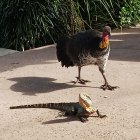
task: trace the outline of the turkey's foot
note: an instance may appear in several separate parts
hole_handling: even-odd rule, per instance
[[[82,84],[86,84],[87,82],[91,82],[89,80],[85,80],[78,77],[75,78],[77,78],[77,82],[76,80],[74,84],[78,83]]]
[[[101,89],[105,90],[109,89],[107,90],[113,90],[120,87],[116,86],[112,86],[107,83],[106,83],[100,87]]]

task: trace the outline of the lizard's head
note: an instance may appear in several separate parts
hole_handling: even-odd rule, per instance
[[[82,108],[83,106],[83,110],[84,108],[88,113],[92,113],[96,111],[95,110],[93,107],[91,98],[87,95],[87,94],[81,93],[79,95],[79,103]]]

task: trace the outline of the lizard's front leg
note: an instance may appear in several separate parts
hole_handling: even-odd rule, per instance
[[[108,116],[105,115],[100,114],[99,110],[98,112],[98,108],[97,111],[96,110],[98,117],[103,118]]]
[[[88,121],[87,117],[85,116],[78,116],[79,120],[84,123]]]

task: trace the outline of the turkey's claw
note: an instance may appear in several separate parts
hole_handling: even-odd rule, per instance
[[[105,83],[105,84],[100,87],[100,88],[104,90],[108,89],[109,90],[113,90],[120,87],[116,86],[111,86],[107,83]]]
[[[83,84],[87,84],[85,83],[90,82],[89,80],[85,80],[78,77],[76,77],[77,79],[77,81],[75,81],[75,85],[77,83]]]

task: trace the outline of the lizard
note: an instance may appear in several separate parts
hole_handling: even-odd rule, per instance
[[[88,117],[89,117],[95,113],[97,113],[97,117],[102,118],[106,117],[106,115],[104,115],[100,114],[99,110],[98,109],[94,109],[93,107],[91,98],[86,94],[84,93],[80,93],[79,96],[79,102],[74,102],[64,103],[66,102],[58,103],[49,103],[35,104],[25,105],[15,106],[11,106],[10,109],[14,109],[31,108],[44,108],[55,109],[61,111],[61,116],[77,116],[81,122],[85,122],[88,121]]]

